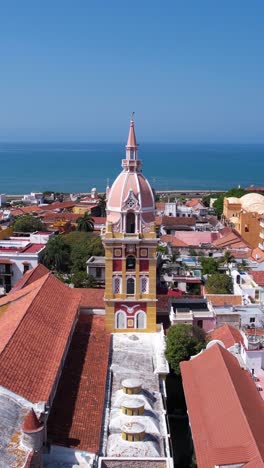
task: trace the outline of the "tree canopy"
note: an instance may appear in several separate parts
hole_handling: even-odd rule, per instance
[[[72,284],[77,288],[96,288],[97,284],[95,278],[91,275],[87,275],[85,271],[80,271],[73,274],[72,275],[70,279]]]
[[[90,232],[94,230],[94,221],[91,215],[87,212],[85,212],[85,214],[81,217],[78,218],[76,222],[77,224],[77,230],[79,231]]]
[[[204,330],[196,326],[189,325],[183,324],[178,324],[171,327],[168,332],[166,344],[166,357],[171,367],[176,375],[180,375],[180,362],[184,361],[189,360],[192,355],[195,355],[201,351],[205,346],[205,334]]]
[[[100,256],[104,256],[104,250],[101,239],[100,237],[88,232],[83,232],[75,231],[68,234],[55,236],[55,237],[49,240],[41,257],[41,262],[50,269],[55,270],[60,273],[70,273],[75,274],[79,272],[86,272],[86,263],[89,257],[93,255]]]
[[[203,275],[216,273],[218,270],[218,263],[214,258],[210,257],[201,257],[200,260],[202,267],[202,273]]]
[[[232,294],[233,292],[233,284],[232,279],[229,275],[225,274],[217,273],[215,273],[210,276],[209,277],[206,282],[206,288],[209,294]]]
[[[19,216],[15,219],[15,220],[13,224],[13,231],[26,233],[27,232],[32,232],[44,230],[44,226],[41,220],[41,219],[36,217],[31,214],[27,214]]]
[[[106,206],[107,202],[106,199],[106,195],[105,193],[103,194],[98,196],[98,205],[100,208],[101,212],[101,216],[104,217],[106,216]]]
[[[48,268],[56,271],[60,273],[68,272],[69,268],[70,260],[70,247],[65,243],[64,239],[60,234],[50,239],[41,255],[40,261]]]

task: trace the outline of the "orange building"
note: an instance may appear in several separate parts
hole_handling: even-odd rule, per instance
[[[135,332],[135,330],[145,332],[156,332],[156,253],[157,241],[155,229],[155,201],[151,187],[141,172],[141,162],[138,158],[138,148],[134,128],[133,118],[130,123],[130,127],[126,151],[126,159],[122,160],[123,170],[115,181],[108,195],[106,228],[102,236],[105,249],[106,268],[105,291],[106,327],[110,332]]]
[[[224,200],[223,219],[226,224],[234,228],[249,245],[254,248],[259,247],[259,245],[262,241],[260,234],[262,229],[261,226],[261,218],[264,213],[264,196],[256,193],[251,193],[239,198],[233,197],[225,198]]]

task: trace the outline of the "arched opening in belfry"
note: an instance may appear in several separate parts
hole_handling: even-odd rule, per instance
[[[131,212],[128,212],[126,216],[126,233],[135,233],[135,213]]]
[[[128,271],[130,270],[134,271],[136,268],[136,260],[135,256],[129,255],[126,259],[126,270]]]
[[[127,294],[130,295],[134,295],[135,293],[135,279],[133,278],[128,278],[127,281]]]

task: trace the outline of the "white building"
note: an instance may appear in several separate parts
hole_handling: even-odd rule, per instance
[[[93,256],[88,259],[86,263],[87,267],[87,275],[90,275],[94,277],[98,285],[102,285],[101,286],[105,284],[105,257],[99,256]]]
[[[37,232],[30,234],[30,237],[11,237],[0,241],[0,295],[7,293],[12,288],[25,272],[37,266],[39,262],[40,254],[44,249],[47,242],[54,234],[49,232]]]

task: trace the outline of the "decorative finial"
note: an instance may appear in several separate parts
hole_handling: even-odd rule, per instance
[[[133,119],[135,112],[132,112],[131,115],[131,121],[135,120]]]

